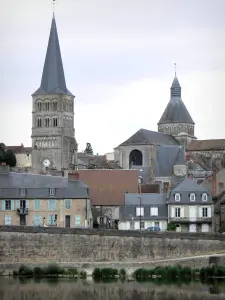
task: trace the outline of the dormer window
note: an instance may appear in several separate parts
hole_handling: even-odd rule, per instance
[[[26,192],[25,188],[21,188],[20,191],[20,195],[21,197],[25,197],[26,193]]]
[[[180,201],[180,197],[181,197],[179,193],[176,193],[175,196],[175,201]]]
[[[55,188],[50,188],[49,190],[49,194],[50,196],[54,196],[55,194]]]
[[[196,194],[192,193],[190,195],[190,201],[195,201],[195,195]]]
[[[208,195],[205,193],[203,193],[202,196],[202,201],[207,201],[208,199]]]

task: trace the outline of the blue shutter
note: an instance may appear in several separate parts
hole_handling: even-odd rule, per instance
[[[40,210],[40,200],[35,199],[34,202],[34,209],[36,210]]]
[[[11,210],[14,210],[14,200],[11,200]]]
[[[48,210],[51,210],[51,200],[48,200]]]
[[[39,215],[35,215],[34,218],[34,224],[35,226],[39,226],[41,223],[41,216]]]
[[[51,215],[49,215],[48,218],[48,225],[51,225]]]
[[[56,200],[52,200],[53,204],[53,210],[56,210]]]
[[[5,200],[2,200],[2,210],[5,210]]]
[[[16,200],[16,208],[20,208],[20,200]]]
[[[29,206],[29,200],[26,200],[26,207],[28,210]]]

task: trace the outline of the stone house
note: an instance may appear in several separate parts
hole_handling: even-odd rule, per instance
[[[168,218],[167,205],[164,193],[145,193],[141,194],[131,193],[125,193],[125,201],[124,206],[120,208],[120,215],[119,230],[136,230],[145,229],[152,226],[156,226],[160,227],[161,231],[165,231],[167,228],[167,222]]]
[[[92,227],[92,217],[91,206],[88,187],[78,179],[76,174],[69,174],[68,178],[64,178],[59,176],[50,176],[26,173],[17,173],[11,172],[5,167],[0,167],[0,225],[7,225],[45,226],[74,227]]]
[[[213,224],[214,204],[212,200],[212,196],[210,192],[205,188],[197,184],[193,179],[186,178],[172,190],[168,199],[168,222],[175,222],[177,225],[177,231],[188,232],[208,232],[213,231]]]
[[[12,150],[16,157],[16,161],[17,161],[15,170],[16,169],[30,169],[31,167],[31,152],[32,148],[30,147],[24,147],[24,145],[22,144],[19,146],[6,146],[6,149],[8,149]]]

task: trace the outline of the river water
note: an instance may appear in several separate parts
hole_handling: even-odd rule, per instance
[[[90,300],[142,300],[146,299],[163,300],[183,300],[190,299],[192,300],[225,299],[225,283],[221,283],[206,285],[200,283],[180,284],[162,284],[151,282],[140,283],[134,282],[95,283],[91,280],[79,281],[61,279],[57,280],[41,280],[37,281],[31,280],[22,281],[18,279],[0,277],[0,300]]]

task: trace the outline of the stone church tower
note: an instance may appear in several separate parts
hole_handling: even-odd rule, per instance
[[[171,89],[170,96],[170,100],[158,124],[158,132],[166,133],[175,137],[178,142],[186,148],[187,148],[190,142],[194,139],[196,139],[194,135],[194,128],[195,124],[186,107],[181,98],[181,87],[175,73],[175,77],[172,84]]]
[[[41,85],[32,95],[33,100],[32,109],[32,166],[35,171],[39,171],[52,168],[58,170],[67,169],[76,162],[77,144],[75,137],[74,120],[74,100],[75,96],[67,89],[64,73],[55,18],[53,15],[47,51],[42,76]]]

